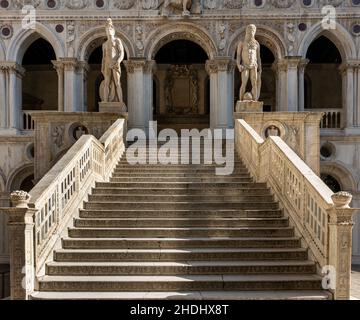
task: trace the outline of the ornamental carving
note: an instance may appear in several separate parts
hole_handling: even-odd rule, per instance
[[[274,7],[283,9],[284,8],[289,8],[297,1],[295,0],[272,0],[272,3]]]
[[[169,114],[197,114],[199,106],[199,86],[198,71],[190,66],[186,65],[172,65],[166,72],[165,84],[164,88],[165,98],[166,112]],[[185,98],[178,101],[174,101],[174,92],[179,92],[181,91],[185,91],[189,92],[189,95],[183,95],[182,98]],[[188,101],[185,101],[187,97],[189,97]]]
[[[36,8],[41,4],[41,0],[15,0],[14,3],[15,8],[20,9],[27,5],[30,5]]]
[[[135,0],[115,0],[114,2],[114,6],[118,9],[122,10],[126,10],[132,8],[135,4]]]
[[[88,0],[67,0],[66,4],[65,4],[67,8],[72,9],[82,9],[88,6]]]

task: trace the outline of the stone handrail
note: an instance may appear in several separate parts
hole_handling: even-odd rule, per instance
[[[351,195],[343,192],[335,195],[291,148],[279,137],[270,136],[266,141],[260,137],[253,128],[243,120],[236,120],[235,126],[236,134],[236,150],[252,174],[258,182],[266,182],[271,189],[297,233],[303,239],[303,245],[309,248],[310,258],[317,262],[319,272],[335,270],[336,280],[325,289],[332,289],[335,299],[348,299],[350,291],[351,253],[351,239],[352,217],[356,209],[351,209],[349,205],[352,199]]]
[[[9,213],[11,274],[11,298],[16,299],[25,299],[37,288],[37,277],[43,275],[46,261],[50,258],[54,249],[61,245],[61,236],[67,232],[67,227],[80,208],[97,181],[107,181],[125,149],[123,137],[125,128],[125,119],[118,119],[106,132],[99,141],[91,135],[83,135],[40,181],[30,192],[16,191],[11,196],[12,208],[3,208],[2,211]],[[25,282],[25,288],[20,284]]]

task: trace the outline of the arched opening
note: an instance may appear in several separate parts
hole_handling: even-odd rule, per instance
[[[329,174],[324,174],[326,173],[322,174],[321,173],[321,178],[328,187],[335,193],[340,192],[342,189],[341,185],[336,178]]]
[[[93,50],[89,55],[88,61],[89,67],[89,71],[87,77],[87,86],[86,90],[87,98],[87,112],[99,112],[99,102],[101,102],[99,90],[101,83],[104,79],[101,70],[102,60],[103,56],[102,49],[102,45],[99,45],[93,49]],[[123,92],[123,96],[125,104],[127,104],[127,75],[126,70],[123,63],[121,65],[121,72],[122,70],[121,79],[121,83]],[[127,57],[126,51],[124,59],[125,61]],[[106,38],[102,41],[105,42]]]
[[[275,73],[272,67],[276,59],[273,53],[266,45],[260,44],[260,50],[262,66],[262,82],[260,96],[259,101],[262,101],[264,104],[264,112],[272,112],[276,111],[276,78]],[[234,81],[234,101],[239,101],[239,93],[241,85],[241,77],[238,68],[236,68],[235,76]],[[251,91],[251,85],[249,80],[248,86],[248,90]],[[234,57],[236,60],[236,52]]]
[[[58,110],[58,78],[57,73],[52,63],[52,60],[56,60],[56,55],[54,50],[50,43],[42,38],[38,38],[26,50],[22,60],[22,65],[25,69],[25,75],[22,80],[22,111],[35,110]],[[26,129],[27,124],[24,124]]]
[[[35,175],[31,174],[21,181],[19,189],[24,191],[29,192],[34,186],[34,176]]]
[[[158,122],[158,129],[168,128],[172,128],[176,130],[197,128],[198,129],[209,128],[209,114],[210,106],[208,76],[205,68],[205,64],[208,59],[208,55],[200,45],[189,40],[174,40],[161,47],[154,57],[157,64],[157,69],[154,76],[156,80],[156,99],[154,98],[154,117]]]
[[[34,187],[34,168],[32,164],[27,164],[13,172],[8,180],[7,185],[7,190],[10,192],[17,190],[22,190],[28,192]]]
[[[342,78],[339,69],[342,59],[340,52],[334,43],[325,36],[320,36],[309,46],[306,57],[310,60],[305,70],[305,109],[338,109],[342,108]]]

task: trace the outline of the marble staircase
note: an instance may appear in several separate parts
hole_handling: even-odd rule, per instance
[[[332,294],[322,289],[322,278],[316,274],[316,264],[308,258],[308,250],[301,245],[301,240],[296,234],[272,193],[265,183],[256,183],[240,158],[236,158],[234,173],[229,176],[216,176],[214,165],[129,165],[124,156],[114,170],[109,182],[98,182],[83,207],[73,219],[73,224],[62,239],[61,248],[55,249],[52,260],[46,264],[45,275],[39,278],[38,289],[30,295],[32,299],[330,299]]]

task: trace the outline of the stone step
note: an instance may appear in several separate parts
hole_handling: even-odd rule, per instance
[[[122,181],[118,182],[97,182],[95,187],[116,188],[142,188],[146,187],[151,188],[202,188],[203,190],[225,188],[231,189],[248,188],[254,188],[252,189],[261,188],[267,188],[267,185],[264,183],[246,182],[248,183],[230,182],[226,183],[213,181],[214,182],[154,182],[150,181],[142,182],[129,182]]]
[[[270,210],[271,209],[255,210],[241,210],[231,209],[227,210],[221,209],[216,210],[212,209],[206,210],[202,209],[194,210],[147,210],[119,210],[115,209],[113,210],[99,209],[97,210],[80,210],[79,216],[82,218],[189,218],[196,217],[212,219],[217,218],[243,218],[247,217],[254,218],[279,218],[283,216],[282,211],[278,209]]]
[[[188,164],[181,164],[180,160],[178,163],[168,164],[162,164],[158,162],[151,163],[146,159],[138,159],[141,160],[141,163],[129,163],[127,159],[123,159],[117,164],[116,169],[129,168],[147,169],[151,168],[158,169],[164,168],[164,170],[185,169],[213,169],[218,168],[225,167],[225,164],[215,164],[217,163],[208,164],[191,162]],[[244,164],[235,160],[234,163],[234,168],[247,170],[247,168]]]
[[[251,228],[247,227],[239,228],[209,228],[211,227],[203,228],[143,228],[75,228],[70,227],[68,231],[71,238],[113,238],[126,237],[130,238],[149,237],[230,237],[281,237],[279,238],[288,237],[294,237],[294,231],[292,227],[274,228]]]
[[[121,173],[115,171],[112,176],[114,178],[130,177],[137,178],[160,178],[164,177],[164,172],[158,171],[160,172],[151,172],[149,173],[142,170],[137,172],[131,171],[133,172],[125,171]],[[215,171],[211,173],[206,172],[200,173],[178,173],[166,172],[166,177],[173,179],[180,179],[191,178],[204,179],[217,178],[220,176],[216,176]],[[250,173],[237,173],[235,174],[233,173],[227,177],[242,179],[250,179]]]
[[[203,195],[205,196],[222,195],[236,196],[247,195],[265,196],[270,195],[270,190],[266,188],[239,188],[235,189],[229,188],[223,188],[211,189],[207,190],[202,188],[113,188],[97,187],[92,190],[92,195],[125,195],[129,194],[136,195],[172,195],[176,196],[181,195]]]
[[[138,203],[171,202],[175,204],[178,202],[188,203],[205,202],[210,198],[206,195],[168,195],[154,194],[150,195],[124,194],[109,195],[103,194],[91,194],[88,198],[89,202],[134,202]],[[211,196],[211,202],[224,202],[228,203],[235,202],[249,202],[254,203],[273,202],[275,198],[271,195],[251,195],[240,196],[242,195],[215,195]]]
[[[54,252],[54,260],[61,262],[76,262],[95,261],[99,262],[128,261],[182,261],[195,260],[195,261],[230,260],[307,260],[307,250],[302,248],[213,248],[180,248],[178,249],[104,249],[100,250],[94,249],[59,249]]]
[[[51,262],[46,265],[46,275],[81,276],[94,276],[141,275],[198,275],[205,274],[209,275],[218,274],[274,274],[278,273],[283,274],[297,274],[295,273],[307,274],[316,273],[315,263],[308,261],[206,261],[162,262],[129,262],[123,261],[121,262]]]
[[[234,238],[121,238],[117,239],[99,238],[62,238],[62,247],[65,249],[143,249],[151,249],[164,248],[168,249],[181,248],[247,248],[297,248],[301,246],[300,238],[291,237],[285,238],[238,238],[232,237]]]
[[[39,279],[39,289],[42,291],[105,291],[172,291],[182,290],[199,291],[216,290],[223,291],[248,290],[321,290],[321,277],[314,275],[189,275],[185,276],[44,276]]]
[[[205,209],[240,209],[244,210],[253,209],[279,209],[278,203],[272,202],[260,202],[246,201],[234,202],[236,201],[228,202],[218,202],[202,201],[180,202],[182,201],[174,202],[151,202],[147,201],[139,202],[119,202],[121,201],[115,202],[101,202],[88,202],[84,203],[84,209],[126,209],[130,210],[135,209],[169,210],[180,209],[184,210]]]
[[[249,177],[224,176],[202,177],[198,176],[188,177],[171,177],[165,175],[161,177],[156,177],[152,176],[148,177],[144,176],[139,176],[133,177],[128,175],[128,176],[115,177],[111,177],[109,182],[144,182],[148,183],[150,182],[161,183],[159,182],[168,183],[180,182],[193,183],[209,182],[226,183],[230,182],[239,183],[249,183],[253,182],[253,179]]]
[[[152,173],[156,174],[165,172],[173,174],[179,173],[180,174],[186,173],[189,174],[205,174],[203,173],[214,174],[215,172],[215,167],[203,167],[201,166],[197,168],[195,167],[190,167],[174,168],[171,166],[162,166],[158,168],[145,166],[141,168],[141,172],[146,173]],[[139,168],[135,166],[130,166],[124,167],[117,167],[114,171],[114,173],[124,173],[128,172],[131,173],[135,173],[139,172]],[[233,171],[234,174],[247,174],[250,172],[245,168],[235,168]]]
[[[289,223],[287,218],[231,218],[220,218],[211,220],[204,218],[191,218],[187,219],[175,218],[136,218],[94,219],[88,219],[76,218],[74,221],[74,226],[78,228],[117,228],[132,227],[136,228],[149,227],[231,227],[287,227]]]
[[[262,300],[266,301],[271,300],[275,301],[300,300],[331,300],[332,296],[330,292],[323,290],[278,290],[274,291],[270,290],[262,291],[252,291],[184,291],[162,292],[139,291],[137,292],[130,291],[118,292],[85,291],[81,292],[74,291],[64,292],[57,292],[51,291],[43,292],[35,291],[30,298],[32,300],[151,300],[155,301],[174,300],[203,300],[207,301],[218,300],[222,301],[231,300],[245,301]]]

